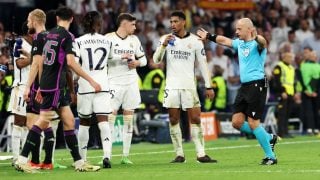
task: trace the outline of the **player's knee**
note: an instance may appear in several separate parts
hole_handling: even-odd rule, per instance
[[[170,117],[169,120],[170,118],[170,123],[171,125],[175,125],[179,123],[179,119],[176,117]]]
[[[14,121],[14,125],[20,126],[21,127],[26,125],[26,118],[22,116],[19,116],[15,115]]]
[[[63,129],[66,130],[74,130],[75,128],[75,120],[73,119],[67,119],[69,118],[63,119],[62,117],[63,125]]]
[[[233,116],[232,121],[232,126],[237,129],[240,129],[244,121],[242,118],[235,116]]]
[[[245,120],[245,118],[244,114],[240,113],[237,113],[233,115],[232,118],[232,126],[237,129],[240,129]]]
[[[240,129],[241,128],[241,124],[238,122],[232,121],[232,126],[236,129]]]
[[[194,116],[190,118],[191,124],[199,124],[201,121],[199,116]]]
[[[42,120],[44,119],[38,119],[40,120],[36,121],[34,125],[38,126],[39,127],[43,130],[48,128],[50,123],[50,121]]]

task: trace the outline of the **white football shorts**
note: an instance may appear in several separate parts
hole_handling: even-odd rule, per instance
[[[117,111],[120,107],[121,105],[123,110],[133,110],[139,108],[141,101],[140,91],[139,88],[138,83],[135,82],[127,85],[110,84],[111,104],[113,109]]]
[[[188,108],[199,107],[201,106],[198,95],[196,89],[166,89],[164,93],[164,96],[163,107],[170,108],[180,108],[184,109],[184,110]]]
[[[78,94],[77,99],[77,109],[79,117],[84,118],[89,118],[93,115],[91,114],[102,115],[107,115],[111,113],[112,113],[112,109],[110,103],[111,102],[110,98],[110,93],[108,92],[100,92],[98,93]]]
[[[12,92],[11,90],[11,95],[9,104],[8,109],[9,113],[11,110],[11,113],[23,116],[26,116],[26,108],[27,104],[24,100],[23,95],[26,86],[24,85],[21,85],[13,87]]]

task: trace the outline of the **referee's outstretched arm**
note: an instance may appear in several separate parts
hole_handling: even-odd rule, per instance
[[[203,41],[207,39],[214,42],[219,44],[222,45],[230,47],[232,47],[232,39],[229,38],[221,35],[212,34],[208,32],[202,28],[200,28],[197,32],[198,37],[199,35],[200,40],[204,40]]]

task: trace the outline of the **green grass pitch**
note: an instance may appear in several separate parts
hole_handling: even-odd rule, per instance
[[[168,179],[184,179],[196,180],[200,179],[221,180],[225,179],[240,180],[275,180],[279,179],[298,180],[305,180],[320,179],[320,138],[307,136],[298,136],[291,139],[284,139],[277,144],[276,148],[276,152],[278,159],[278,164],[273,166],[264,166],[258,165],[263,157],[263,152],[256,140],[248,140],[244,138],[230,139],[221,138],[206,143],[206,152],[212,157],[218,160],[218,164],[201,164],[196,162],[196,157],[193,143],[184,143],[185,154],[187,162],[183,164],[172,164],[168,163],[174,158],[173,148],[171,144],[159,144],[141,143],[132,145],[130,159],[135,163],[132,165],[120,165],[122,146],[114,146],[113,150],[112,165],[112,169],[102,169],[98,172],[91,172],[87,173],[81,172],[75,172],[71,165],[72,163],[71,156],[66,149],[56,151],[55,158],[58,163],[69,166],[67,169],[55,169],[51,171],[42,171],[36,174],[28,174],[15,171],[11,164],[11,160],[0,161],[0,180],[7,180],[11,179],[16,180],[52,180],[78,180],[82,179],[91,180],[97,179],[101,180],[120,179],[128,180],[155,179],[167,180]],[[102,150],[88,150],[89,161],[93,164],[98,164],[101,160]],[[5,153],[0,153],[0,155],[9,155]]]

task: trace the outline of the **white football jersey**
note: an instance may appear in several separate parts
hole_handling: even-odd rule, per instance
[[[96,33],[92,34],[89,33],[75,39],[73,46],[74,51],[76,55],[76,60],[81,66],[84,71],[98,83],[101,85],[102,91],[109,91],[108,79],[107,68],[107,64],[108,58],[110,54],[111,41],[110,41],[104,36],[100,34]],[[78,93],[86,93],[95,92],[93,87],[84,79],[80,77],[78,81],[79,86]]]
[[[130,54],[135,56],[136,60],[138,60],[141,62],[142,66],[146,64],[146,59],[144,51],[140,41],[135,35],[130,35],[123,39],[120,37],[114,32],[106,34],[107,39],[108,39],[112,42],[111,53],[111,57],[108,62],[108,70],[109,82],[113,84],[129,84],[135,82],[137,82],[138,76],[136,69],[129,69],[127,64],[127,60],[121,59],[121,56],[126,53]]]
[[[164,58],[166,61],[166,89],[196,89],[195,66],[195,62],[197,59],[200,70],[205,81],[206,87],[210,87],[210,75],[208,69],[204,47],[203,43],[199,40],[197,36],[189,32],[185,37],[182,38],[176,37],[173,45],[168,44],[165,48],[165,54]],[[156,49],[159,50],[160,49],[166,35],[160,38],[159,47]]]
[[[28,78],[30,69],[30,65],[28,65],[22,68],[21,69],[17,67],[16,61],[19,61],[19,58],[15,57],[14,58],[13,64],[14,66],[14,78],[13,87],[20,85],[26,85]],[[27,42],[23,37],[22,40],[22,49],[26,50],[27,52],[31,52],[32,48],[32,45]],[[25,58],[26,57],[22,55],[22,52],[20,56],[21,58]],[[14,50],[15,48],[16,43],[14,46]]]

